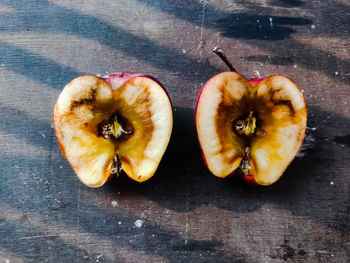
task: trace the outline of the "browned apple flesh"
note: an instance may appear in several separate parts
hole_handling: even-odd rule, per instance
[[[161,86],[151,79],[143,76],[137,76],[129,79],[118,87],[112,87],[102,79],[94,76],[87,75],[79,77],[68,83],[60,95],[55,106],[54,115],[55,132],[62,152],[70,163],[81,181],[91,187],[97,187],[103,185],[111,175],[118,174],[122,170],[131,178],[139,182],[147,181],[155,172],[168,144],[172,128],[172,109],[169,99]]]
[[[198,136],[201,145],[204,158],[209,169],[213,174],[219,177],[226,177],[232,175],[237,169],[248,181],[263,185],[269,185],[278,180],[298,152],[305,136],[307,113],[305,102],[302,93],[290,79],[279,75],[270,76],[262,81],[255,87],[251,86],[245,78],[236,72],[223,72],[210,79],[202,89],[196,109],[196,121]]]

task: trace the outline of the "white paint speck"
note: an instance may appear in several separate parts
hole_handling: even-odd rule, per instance
[[[346,101],[345,100],[344,105],[347,105],[349,103]]]
[[[155,237],[154,233],[153,235],[152,233],[152,237]]]
[[[331,180],[330,185],[334,185],[334,182],[332,181]]]
[[[188,241],[189,240],[185,239],[184,244],[187,245]]]
[[[96,75],[97,77],[101,77],[103,75],[101,73],[97,73]]]
[[[316,25],[311,25],[311,29],[315,29],[316,27]]]
[[[315,131],[317,130],[317,127],[314,127],[310,128],[310,130]]]
[[[61,169],[64,167],[61,165],[58,167]]]
[[[292,66],[295,68],[297,68],[297,65],[295,64]]]
[[[134,222],[135,227],[140,228],[141,228],[144,222],[145,221],[139,219]]]
[[[123,223],[120,221],[117,223],[120,225]]]
[[[10,261],[11,260],[7,259],[6,258],[5,263],[10,263]]]
[[[99,260],[102,256],[104,254],[99,254],[101,255],[96,256],[96,262],[99,262]]]
[[[258,20],[260,19],[255,20],[257,21],[257,23],[261,22]]]
[[[339,75],[339,71],[338,73],[336,70],[335,75]]]
[[[118,202],[114,200],[111,202],[111,203],[113,207],[117,207],[118,206]]]
[[[304,93],[304,91],[305,90],[301,89],[301,92]]]
[[[183,48],[182,53],[185,54],[186,52],[185,48],[184,50]]]
[[[254,70],[254,74],[258,77],[260,78],[261,76],[259,71],[258,70]]]
[[[273,27],[273,18],[271,17],[269,17],[270,24],[271,30]]]
[[[39,131],[39,134],[44,138],[46,138],[46,135],[42,132]]]

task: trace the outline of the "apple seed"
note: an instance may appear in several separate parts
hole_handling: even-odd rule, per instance
[[[114,158],[111,170],[111,174],[114,175],[119,176],[122,169],[122,167],[120,159],[118,154],[116,154],[116,156]]]
[[[243,158],[239,167],[240,167],[241,171],[245,174],[243,175],[249,175],[249,171],[251,168],[249,156],[250,150],[250,148],[248,147],[245,148],[245,153]]]

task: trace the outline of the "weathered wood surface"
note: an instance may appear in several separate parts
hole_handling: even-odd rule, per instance
[[[191,1],[179,0],[53,1],[0,0],[0,164],[0,262],[277,262],[350,262],[350,51],[350,5],[348,0],[318,1],[285,0],[281,1],[267,0],[215,0]],[[138,184],[126,178],[115,179],[100,189],[89,189],[79,182],[69,164],[61,156],[52,127],[52,112],[55,101],[60,91],[68,81],[83,73],[102,74],[121,71],[130,71],[147,73],[159,79],[168,90],[175,108],[175,120],[172,140],[157,173],[149,182]],[[202,85],[212,76],[227,68],[211,51],[216,44],[223,48],[239,72],[248,77],[278,73],[289,76],[303,89],[309,108],[308,149],[304,156],[295,160],[278,183],[270,187],[254,187],[245,185],[237,179],[221,180],[211,175],[202,164],[196,138],[193,115],[195,100]]]

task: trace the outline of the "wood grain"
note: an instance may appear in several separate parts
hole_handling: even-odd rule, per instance
[[[256,0],[210,0],[194,1],[130,0],[110,1],[104,0],[50,1],[2,0],[0,4],[0,145],[0,262],[285,262],[350,262],[350,105],[350,62],[349,58],[350,38],[350,6],[348,1]],[[122,71],[147,73],[159,79],[168,90],[174,106],[174,130],[170,145],[154,178],[141,185],[124,177],[116,178],[102,188],[90,189],[80,183],[68,163],[61,156],[52,127],[52,112],[58,94],[68,81],[82,74],[103,74]],[[309,117],[306,147],[301,157],[296,158],[279,182],[270,187],[254,187],[246,185],[236,178],[224,180],[215,177],[206,170],[201,160],[194,125],[194,104],[201,87],[211,77],[227,68],[211,51],[217,44],[223,49],[236,69],[247,77],[283,74],[294,80],[303,90],[308,106]]]

